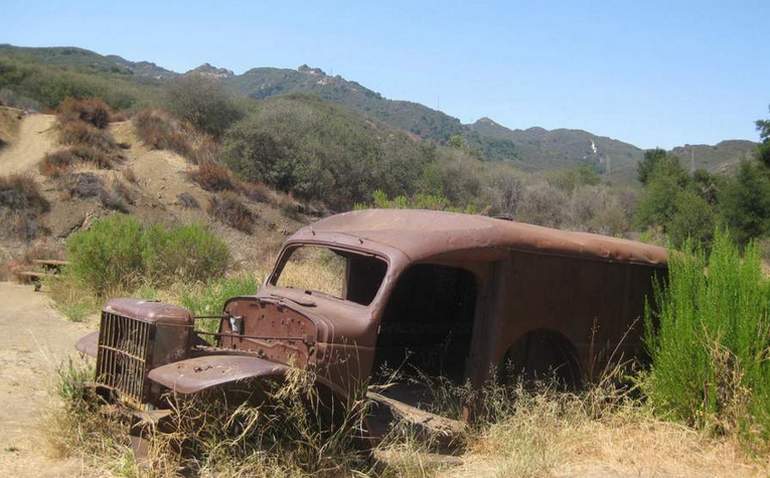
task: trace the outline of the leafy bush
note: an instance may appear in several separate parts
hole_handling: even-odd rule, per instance
[[[168,284],[177,280],[192,281],[198,281],[221,276],[225,273],[230,260],[230,254],[227,245],[203,226],[198,223],[170,228],[162,225],[153,225],[144,230],[142,248],[145,272],[154,284]]]
[[[697,426],[711,426],[720,431],[741,431],[765,439],[770,438],[770,362],[766,359],[770,342],[770,284],[763,274],[758,249],[752,244],[748,245],[742,257],[727,233],[717,232],[711,253],[707,256],[702,250],[686,247],[685,251],[671,255],[666,286],[657,285],[653,304],[645,311],[646,341],[652,360],[652,367],[643,387],[656,410],[665,415]]]
[[[246,233],[251,233],[256,219],[254,213],[246,206],[238,195],[229,191],[225,192],[212,197],[209,202],[208,213],[213,217],[227,225]]]
[[[140,223],[132,217],[118,214],[94,222],[89,229],[77,232],[70,236],[67,242],[68,256],[71,264],[68,270],[88,289],[99,296],[116,287],[128,287],[138,283],[144,271],[143,257],[141,248],[143,232]]]
[[[72,264],[69,270],[86,288],[99,296],[117,288],[130,289],[147,280],[155,284],[166,284],[174,280],[198,281],[222,275],[231,259],[226,244],[202,226],[194,225],[166,227],[157,225],[145,228],[133,217],[117,214],[97,221],[88,229],[75,233],[68,239],[67,246]]]
[[[224,90],[219,82],[199,75],[185,75],[174,80],[167,92],[167,109],[173,114],[184,121],[188,122],[198,129],[216,137],[220,136],[235,122],[243,117],[243,112],[231,96]]]
[[[253,113],[230,128],[224,136],[223,156],[227,165],[245,179],[264,183],[305,200],[321,200],[331,207],[343,209],[351,207],[354,203],[368,200],[373,190],[381,189],[391,196],[414,194],[424,166],[431,158],[431,151],[402,133],[375,123],[342,108],[311,97],[293,95],[264,100]]]

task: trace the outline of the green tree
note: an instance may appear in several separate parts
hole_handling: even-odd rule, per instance
[[[676,247],[682,247],[689,239],[694,243],[709,246],[712,241],[716,222],[714,209],[706,200],[694,191],[690,190],[681,191],[676,195],[674,212],[666,228],[669,238]]]
[[[676,175],[680,180],[686,176],[686,172],[681,166],[678,157],[668,153],[663,149],[658,148],[645,151],[643,159],[637,164],[637,172],[639,180],[642,184],[647,184],[656,172],[672,174]]]
[[[231,96],[217,81],[197,75],[184,75],[173,82],[167,92],[166,108],[180,119],[187,121],[199,129],[216,137],[220,136],[235,122],[243,117],[244,113]]]
[[[752,239],[760,237],[770,232],[770,172],[761,164],[757,162],[743,162],[740,167],[735,178],[728,181],[724,188],[719,194],[720,209],[722,220],[731,230],[739,243],[746,244]]]
[[[764,120],[757,120],[756,125],[757,129],[760,133],[760,138],[762,141],[758,148],[758,155],[760,160],[765,166],[770,167],[770,119],[766,119]]]

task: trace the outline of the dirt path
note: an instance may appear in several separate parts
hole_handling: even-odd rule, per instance
[[[52,399],[50,392],[58,365],[70,355],[75,357],[74,342],[88,331],[87,326],[67,321],[51,308],[49,299],[45,294],[34,291],[31,286],[0,282],[0,477],[43,477],[86,476],[86,468],[77,460],[54,460],[47,457],[41,420]]]
[[[32,114],[25,117],[20,124],[17,136],[7,149],[0,153],[0,173],[5,174],[22,173],[30,171],[36,171],[36,166],[46,153],[55,148],[56,144],[56,134],[53,128],[55,121],[55,116],[42,114]]]

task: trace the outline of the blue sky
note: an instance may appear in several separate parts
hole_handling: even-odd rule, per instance
[[[485,115],[509,127],[580,128],[645,147],[714,143],[727,138],[757,139],[753,121],[770,115],[770,1],[650,1],[410,2],[406,1],[352,2],[238,2],[154,1],[134,0],[129,2],[69,1],[31,2],[0,0],[0,14],[4,17],[0,42],[28,46],[78,46],[106,54],[118,54],[130,60],[147,60],[180,72],[206,62],[241,72],[255,66],[297,67],[303,62],[356,81],[390,98],[416,101],[440,109],[469,123]]]

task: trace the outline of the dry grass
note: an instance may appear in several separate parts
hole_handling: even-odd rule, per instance
[[[345,260],[328,249],[317,247],[303,247],[294,251],[291,257],[286,263],[279,277],[277,286],[307,290],[318,291],[336,297],[342,297],[345,289]]]
[[[67,368],[58,390],[64,404],[47,418],[49,450],[59,456],[79,455],[119,476],[325,477],[329,476],[418,477],[671,476],[768,476],[768,461],[747,459],[735,437],[716,438],[675,423],[660,421],[637,399],[604,383],[580,393],[567,393],[543,384],[535,390],[491,385],[477,392],[486,413],[467,431],[465,452],[459,456],[460,466],[451,466],[432,458],[430,444],[402,422],[395,425],[374,453],[386,461],[372,460],[360,452],[353,437],[367,409],[366,401],[354,400],[343,409],[341,426],[332,428],[324,417],[325,403],[317,392],[312,371],[295,370],[282,385],[261,390],[269,399],[252,401],[240,406],[241,400],[225,402],[220,392],[194,400],[175,401],[171,432],[153,434],[149,468],[139,469],[128,454],[125,425],[111,416],[100,414],[83,397],[82,382],[91,378],[80,366]],[[460,397],[468,391],[436,380],[435,396]]]
[[[767,476],[767,465],[752,462],[741,449],[737,439],[716,439],[678,424],[657,420],[641,406],[626,406],[599,417],[588,414],[580,397],[536,395],[528,396],[514,413],[493,425],[472,442],[471,450],[463,457],[464,464],[446,475],[456,477],[480,477],[515,476],[519,477],[560,476]]]

